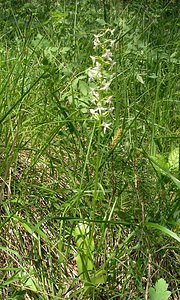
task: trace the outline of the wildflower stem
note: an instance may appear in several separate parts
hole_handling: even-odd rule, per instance
[[[102,129],[101,124],[101,120],[98,120],[98,129],[97,146],[97,155],[95,163],[95,181],[94,192],[92,204],[92,219],[96,218],[95,217],[96,211],[96,206],[98,195],[98,190],[99,178],[99,174],[100,158],[100,149],[101,135],[101,131]],[[93,225],[94,227],[94,223],[92,223]],[[94,230],[92,230],[93,233]],[[91,228],[93,229],[95,228]]]

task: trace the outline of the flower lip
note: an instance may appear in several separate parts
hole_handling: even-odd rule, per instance
[[[113,96],[112,95],[110,96],[106,99],[106,103],[109,104],[112,102]]]
[[[112,123],[107,123],[103,122],[102,127],[103,125],[103,131],[105,135],[107,129],[110,129],[110,127]]]

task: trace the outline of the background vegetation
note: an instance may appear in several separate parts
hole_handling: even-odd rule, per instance
[[[0,1],[0,188],[0,297],[7,300],[32,299],[150,299],[179,299],[178,283],[179,273],[179,206],[180,174],[179,161],[180,117],[179,79],[180,49],[179,28],[180,24],[178,1],[121,1],[116,0],[92,1],[88,0],[78,1],[26,1]],[[165,294],[164,282],[160,281],[160,296],[155,295],[149,288],[154,286],[161,277],[165,280],[171,293]]]

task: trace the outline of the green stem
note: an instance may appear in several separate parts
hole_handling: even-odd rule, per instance
[[[97,146],[97,155],[95,165],[95,177],[94,192],[92,204],[92,219],[95,219],[96,211],[96,207],[98,195],[99,176],[100,157],[100,149],[101,133],[101,120],[99,120],[98,123],[98,129]],[[92,224],[92,234],[94,230],[94,221]]]

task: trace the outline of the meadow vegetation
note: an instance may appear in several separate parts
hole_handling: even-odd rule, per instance
[[[179,76],[180,54],[180,26],[178,1],[119,1],[92,1],[88,0],[78,1],[23,1],[0,1],[0,186],[0,298],[9,300],[108,299],[153,300],[180,299],[178,287],[179,283],[180,175],[179,151],[180,131],[180,83]]]

